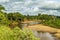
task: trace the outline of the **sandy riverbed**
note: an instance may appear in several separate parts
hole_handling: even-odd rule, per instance
[[[54,35],[59,38],[60,38],[60,29],[58,29],[47,26],[40,24],[36,25],[28,26],[28,28],[33,30],[40,31],[44,32],[55,33]]]

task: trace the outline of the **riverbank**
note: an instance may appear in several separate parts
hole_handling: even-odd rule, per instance
[[[33,25],[26,27],[32,30],[40,31],[44,32],[48,32],[54,34],[54,36],[58,37],[59,39],[60,37],[60,29],[58,29],[47,26],[40,24],[36,24],[38,25]]]

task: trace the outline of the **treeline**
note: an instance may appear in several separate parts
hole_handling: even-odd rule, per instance
[[[24,15],[22,15],[22,14],[18,12],[10,13],[3,12],[2,10],[6,10],[5,9],[1,4],[0,7],[0,40],[41,40],[38,38],[36,38],[32,31],[31,31],[27,29],[25,29],[21,30],[21,25],[18,23],[21,23],[21,21],[24,21]]]
[[[10,26],[16,26],[18,24],[18,26],[21,26],[19,25],[22,21],[26,21],[27,20],[27,21],[32,21],[32,20],[41,20],[41,24],[48,25],[48,26],[55,27],[55,28],[60,28],[60,17],[59,16],[54,16],[54,15],[47,15],[47,14],[38,14],[38,15],[35,15],[33,16],[33,15],[29,15],[29,14],[28,15],[24,15],[18,12],[13,12],[13,13],[6,13],[6,12],[3,12],[1,10],[5,10],[4,7],[0,7],[1,9],[0,9],[0,24],[11,24]],[[13,24],[13,25],[12,25]]]
[[[60,30],[60,16],[49,15],[45,14],[37,14],[39,15],[31,16],[28,15],[26,16],[27,20],[42,20],[40,21],[41,23],[42,24],[49,26],[56,28],[59,28]]]
[[[36,21],[40,20],[42,21],[40,21],[41,23],[42,24],[53,27],[58,28],[60,28],[60,17],[58,16],[51,15],[43,14],[39,14],[34,16],[30,15],[22,15],[21,13],[17,12],[13,13],[9,13],[5,14],[7,13],[3,14],[5,15],[7,20],[11,22],[15,22],[14,21],[19,23],[20,22],[28,20],[26,21],[31,21],[38,20]],[[1,19],[0,18],[0,20],[1,20]]]
[[[59,28],[60,30],[60,17],[59,16],[49,15],[44,14],[40,16],[41,21],[42,19],[42,24],[49,26],[56,28]]]

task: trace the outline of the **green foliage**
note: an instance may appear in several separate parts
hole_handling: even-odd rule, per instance
[[[40,19],[45,21],[42,21],[42,24],[50,26],[55,28],[59,28],[60,30],[60,18],[59,18],[55,16],[43,15],[41,15],[45,17],[40,17],[44,19]]]
[[[34,15],[27,15],[26,18],[28,20],[38,20],[38,16],[36,15],[32,16]]]
[[[7,17],[5,17],[4,13],[1,13],[0,11],[0,24],[8,24],[8,21]]]
[[[6,10],[5,9],[1,4],[0,6],[0,11],[2,10]]]
[[[0,40],[39,40],[39,39],[35,37],[31,31],[27,31],[29,30],[27,29],[22,30],[17,27],[11,30],[10,28],[3,26],[1,26],[0,29]]]
[[[59,28],[60,30],[60,17],[58,17],[53,15],[41,14],[37,14],[39,15],[32,16],[28,15],[26,16],[27,20],[36,20],[34,19],[39,20],[41,20],[40,23],[45,25],[50,26],[55,28]]]
[[[14,12],[16,13],[10,13],[7,15],[9,20],[12,21],[12,20],[15,21],[19,21],[17,20],[23,21],[24,20],[24,16],[18,12]]]

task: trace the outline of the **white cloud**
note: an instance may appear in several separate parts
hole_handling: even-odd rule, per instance
[[[28,5],[34,2],[31,0],[29,0],[27,1],[23,4]]]
[[[46,13],[49,13],[52,14],[52,13],[57,13],[56,11],[50,10],[50,11],[49,10],[46,11],[46,10],[42,10],[38,8],[42,8],[43,6],[44,8],[50,8],[53,9],[56,8],[56,9],[60,8],[60,1],[59,2],[57,0],[26,0],[26,1],[16,1],[10,4],[11,5],[11,8],[10,9],[12,9],[12,10],[23,10],[21,12],[26,12],[26,13],[38,13],[38,12],[41,12],[41,11],[45,13],[46,12]],[[8,2],[8,0],[2,0],[2,1],[0,1],[1,2],[3,1],[3,2]],[[47,12],[48,11],[48,12]]]
[[[39,11],[39,9],[40,8],[36,7],[35,6],[34,11]]]
[[[40,6],[46,8],[60,8],[60,2],[51,0],[47,0],[49,1],[45,1],[41,3],[40,2]]]
[[[9,0],[0,0],[0,3],[7,2],[11,1]]]
[[[45,1],[48,3],[55,3],[55,1]]]
[[[17,5],[18,4],[24,3],[22,2],[18,1],[20,2],[17,2],[13,3]]]

